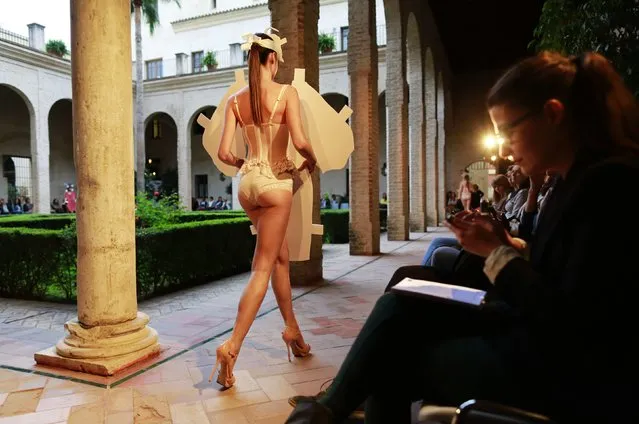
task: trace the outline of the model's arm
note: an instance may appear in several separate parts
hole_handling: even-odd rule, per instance
[[[314,165],[316,161],[316,158],[311,145],[304,134],[301,117],[301,109],[299,97],[297,90],[293,87],[290,87],[287,100],[286,118],[294,147],[307,161]]]
[[[234,137],[237,124],[237,120],[232,108],[232,101],[229,97],[225,109],[225,115],[220,146],[218,150],[218,156],[221,161],[230,166],[239,167],[243,164],[244,160],[236,157],[230,152],[231,145]]]

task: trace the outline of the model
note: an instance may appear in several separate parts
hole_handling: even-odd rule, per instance
[[[304,341],[293,310],[289,272],[288,247],[285,238],[290,215],[295,181],[300,182],[300,172],[307,170],[310,174],[315,169],[316,161],[314,152],[303,131],[299,96],[295,88],[274,82],[279,62],[284,60],[281,47],[286,41],[275,34],[258,33],[246,35],[242,50],[248,50],[249,83],[247,87],[233,94],[226,103],[222,133],[217,157],[226,164],[238,168],[241,176],[238,195],[239,201],[257,231],[257,242],[249,281],[241,297],[232,336],[216,349],[217,360],[211,374],[210,381],[219,367],[217,382],[228,389],[234,384],[233,369],[243,342],[255,318],[265,296],[270,278],[277,302],[285,324],[282,339],[286,345],[290,361],[290,352],[299,357],[306,356],[310,353],[310,346]],[[231,148],[238,123],[248,150],[247,158],[235,157]],[[287,157],[289,136],[295,148],[305,160],[299,168]]]

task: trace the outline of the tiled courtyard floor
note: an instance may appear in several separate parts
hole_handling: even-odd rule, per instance
[[[442,229],[435,229],[427,234],[411,234],[411,242],[382,242],[382,255],[376,257],[348,256],[348,245],[328,245],[324,247],[324,272],[326,283],[316,287],[294,288],[294,306],[306,341],[312,345],[312,356],[288,362],[285,346],[281,340],[282,320],[271,292],[267,295],[259,316],[248,335],[235,368],[236,384],[231,390],[221,391],[218,385],[208,383],[208,376],[215,361],[215,349],[232,327],[238,300],[249,274],[244,274],[141,303],[139,308],[151,316],[151,325],[159,331],[163,352],[158,358],[139,365],[123,376],[109,379],[36,366],[32,353],[51,346],[64,335],[63,323],[76,317],[75,305],[61,305],[0,299],[0,424],[106,423],[110,424],[191,423],[201,424],[282,423],[291,410],[286,398],[296,394],[315,394],[324,382],[333,377],[367,316],[395,269],[402,265],[418,264],[432,237],[446,235]]]

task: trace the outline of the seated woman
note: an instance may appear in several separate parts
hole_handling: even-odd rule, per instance
[[[484,271],[493,286],[484,305],[476,309],[438,303],[390,292],[380,297],[326,394],[316,400],[299,402],[288,423],[340,422],[366,398],[366,423],[409,423],[411,401],[421,400],[431,404],[455,405],[472,398],[501,402],[547,414],[560,422],[639,422],[639,410],[630,406],[639,388],[637,376],[639,350],[631,340],[635,330],[638,289],[635,261],[639,254],[639,226],[626,224],[623,231],[601,228],[602,223],[614,222],[616,211],[604,202],[592,202],[592,193],[605,192],[615,198],[623,196],[626,189],[619,181],[633,180],[639,171],[639,110],[635,99],[607,60],[594,52],[572,59],[546,52],[522,61],[506,72],[489,93],[487,106],[496,130],[504,137],[507,154],[511,154],[526,174],[534,175],[548,170],[559,178],[541,216],[531,243],[530,260],[525,260],[499,222],[464,211],[449,225],[464,249],[486,259]],[[624,249],[600,249],[600,247],[624,245]]]

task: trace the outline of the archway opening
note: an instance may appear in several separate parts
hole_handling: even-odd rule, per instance
[[[66,187],[72,184],[77,188],[73,151],[72,105],[71,99],[62,99],[53,104],[49,112],[48,119],[50,150],[49,162],[50,176],[50,197],[54,204],[56,200],[61,204],[63,203]]]
[[[147,191],[155,192],[159,192],[166,195],[178,192],[177,153],[177,126],[173,118],[169,115],[163,112],[159,112],[151,115],[147,118],[145,125],[145,144],[146,158],[145,183]]]
[[[32,179],[31,148],[31,122],[33,114],[30,105],[23,94],[13,87],[6,85],[0,84],[0,197],[2,203],[7,206],[7,210],[13,212],[18,201],[33,203],[34,185]]]
[[[199,109],[192,117],[190,121],[191,152],[192,194],[199,206],[201,202],[215,200],[219,197],[228,201],[232,201],[232,179],[224,175],[214,164],[211,157],[205,149],[202,143],[202,137],[205,129],[197,123],[197,117],[202,113],[210,120],[216,110],[216,106],[206,106]]]
[[[387,180],[388,173],[387,150],[387,120],[386,97],[386,91],[384,91],[378,95],[378,114],[379,128],[378,132],[379,144],[378,164],[379,168],[379,189],[380,201],[387,201],[388,191],[388,178]]]
[[[483,160],[471,163],[467,168],[469,175],[471,184],[477,184],[479,188],[484,194],[484,198],[489,200],[493,198],[493,193],[492,182],[496,174],[496,167],[491,163]]]

